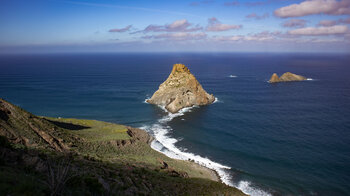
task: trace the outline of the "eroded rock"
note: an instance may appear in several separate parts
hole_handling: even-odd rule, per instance
[[[153,104],[164,106],[169,112],[174,113],[178,112],[180,109],[197,105],[207,105],[212,103],[215,101],[215,97],[211,94],[208,94],[203,88],[197,80],[194,75],[190,73],[189,69],[183,64],[174,64],[172,71],[167,80],[160,85],[159,88],[147,102]]]
[[[294,74],[290,72],[287,72],[285,73],[280,77],[275,73],[272,75],[269,81],[271,83],[283,82],[300,81],[306,80],[307,78],[303,76]]]

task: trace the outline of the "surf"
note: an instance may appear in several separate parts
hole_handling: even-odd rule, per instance
[[[182,109],[176,113],[171,113],[166,110],[164,106],[157,106],[168,114],[157,120],[157,122],[151,125],[145,125],[139,128],[145,130],[152,135],[154,139],[151,143],[151,148],[159,152],[164,154],[169,157],[174,159],[185,160],[190,160],[202,166],[206,167],[215,171],[218,175],[223,183],[229,186],[234,187],[239,189],[246,194],[254,196],[268,196],[272,194],[253,187],[249,181],[241,181],[234,183],[231,175],[228,171],[232,168],[230,167],[211,160],[209,158],[198,155],[194,153],[190,152],[175,145],[179,140],[170,136],[171,132],[174,131],[168,124],[170,122],[175,118],[182,116],[189,112],[198,106],[187,107]],[[214,103],[219,101],[217,97]]]

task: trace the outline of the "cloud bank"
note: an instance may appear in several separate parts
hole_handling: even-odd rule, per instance
[[[274,11],[274,14],[278,17],[284,18],[293,17],[298,17],[302,16],[318,14],[337,15],[346,15],[350,14],[350,1],[348,0],[339,0],[341,1],[333,0],[308,0],[302,2],[298,4],[294,4],[284,7],[278,9]]]
[[[223,36],[215,37],[214,39],[217,41],[236,41],[234,42],[241,41],[256,41],[260,42],[267,41],[272,41],[276,39],[276,37],[280,35],[282,33],[277,31],[275,32],[264,31],[259,33],[248,35],[243,35],[227,36]]]
[[[286,21],[283,23],[282,24],[283,27],[292,28],[299,27],[297,28],[305,27],[305,26],[307,22],[306,20],[300,19],[291,19],[287,21]]]
[[[208,36],[203,32],[197,33],[179,32],[177,33],[167,33],[155,35],[149,36],[144,36],[141,38],[146,39],[163,39],[177,41],[193,40],[197,40],[204,39]]]
[[[181,19],[183,20],[177,20],[171,23],[172,24],[158,25],[151,25],[147,26],[143,31],[140,32],[146,32],[144,33],[151,32],[193,32],[197,31],[202,30],[202,27],[198,26],[199,25],[194,26],[185,19]]]
[[[344,25],[335,25],[337,26],[321,27],[309,27],[292,30],[288,31],[288,34],[293,35],[301,35],[309,36],[328,35],[333,35],[344,34],[348,32],[348,27]]]
[[[264,15],[259,15],[255,13],[252,13],[246,16],[246,18],[247,18],[259,20],[264,19],[270,16],[268,15],[270,14],[266,13],[262,14]]]
[[[348,18],[343,19],[343,18],[336,20],[323,20],[318,23],[318,26],[333,26],[339,24],[350,24],[350,17]]]
[[[242,28],[242,25],[238,25],[222,24],[217,18],[213,17],[208,19],[208,26],[206,27],[206,31],[213,32],[226,31],[235,29],[239,29]]]

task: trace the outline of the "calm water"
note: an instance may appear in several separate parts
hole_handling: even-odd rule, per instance
[[[97,54],[0,56],[0,96],[37,115],[95,119],[145,128],[161,142],[153,146],[168,154],[178,150],[186,154],[197,155],[230,168],[222,169],[226,182],[254,195],[266,194],[287,195],[350,195],[350,56],[343,55],[285,54],[209,54]],[[144,103],[167,77],[174,63],[183,63],[187,65],[206,90],[218,97],[218,102],[206,107],[194,108],[180,115],[169,115],[158,107]],[[314,79],[309,81],[290,83],[270,84],[266,82],[273,72],[281,74],[288,71]]]

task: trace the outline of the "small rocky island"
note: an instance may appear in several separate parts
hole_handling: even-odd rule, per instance
[[[298,81],[302,81],[307,80],[307,78],[303,76],[294,74],[289,72],[284,73],[280,78],[275,72],[273,75],[272,75],[269,81],[269,83],[285,82]]]
[[[202,87],[195,77],[185,65],[181,64],[174,64],[172,71],[167,80],[160,85],[159,88],[147,102],[153,104],[164,106],[169,112],[174,113],[178,112],[181,108],[190,107],[196,105],[207,105],[212,103],[215,101],[215,97],[211,94],[208,94]]]

